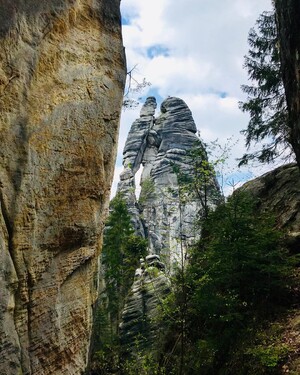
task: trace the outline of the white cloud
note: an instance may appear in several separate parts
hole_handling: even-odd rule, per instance
[[[248,116],[238,109],[238,101],[245,99],[239,85],[247,82],[247,75],[243,68],[243,57],[247,52],[248,48],[247,39],[249,29],[254,26],[256,20],[262,11],[271,9],[271,0],[132,0],[122,0],[121,5],[122,14],[130,24],[123,26],[123,36],[129,69],[138,64],[136,76],[140,81],[144,77],[152,83],[152,87],[160,96],[165,97],[169,95],[181,97],[191,109],[197,126],[206,142],[216,139],[223,140],[233,135],[236,139],[240,139],[239,145],[235,146],[233,159],[240,156],[245,152],[244,141],[239,132],[247,126]],[[121,156],[127,134],[131,124],[139,115],[139,110],[125,111],[122,116],[118,157],[118,166],[120,166]],[[148,49],[158,45],[168,48],[168,55],[148,56]]]

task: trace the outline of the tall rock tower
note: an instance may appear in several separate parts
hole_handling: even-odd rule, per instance
[[[170,272],[176,265],[180,264],[186,252],[186,248],[197,239],[199,232],[195,225],[203,213],[204,194],[208,206],[214,206],[220,198],[220,194],[217,182],[213,177],[209,180],[206,193],[203,190],[203,198],[192,191],[182,193],[178,175],[187,177],[191,180],[202,177],[195,175],[194,161],[191,155],[191,150],[202,150],[201,157],[207,160],[204,146],[196,134],[197,130],[190,110],[184,101],[178,98],[170,97],[162,102],[160,115],[155,118],[156,101],[154,97],[148,97],[141,110],[140,117],[133,123],[126,142],[123,161],[124,169],[120,177],[118,192],[122,193],[127,202],[128,206],[136,232],[149,239],[149,254],[157,254]],[[143,167],[141,179],[141,191],[138,201],[136,197],[135,174]]]
[[[188,247],[199,238],[199,220],[205,213],[206,208],[216,205],[221,197],[217,182],[213,174],[204,182],[204,178],[195,167],[196,163],[207,162],[205,147],[196,134],[197,130],[191,112],[185,102],[179,98],[169,97],[161,105],[161,114],[155,118],[156,101],[154,97],[149,97],[141,109],[140,118],[133,123],[124,149],[123,170],[118,189],[126,201],[136,233],[148,239],[148,255],[136,272],[134,282],[125,302],[120,329],[120,336],[124,357],[139,356],[151,353],[154,358],[159,351],[158,343],[164,340],[165,332],[158,319],[161,312],[159,306],[172,287],[168,276],[185,263]],[[136,197],[135,175],[142,168],[140,197]],[[188,180],[191,189],[187,189],[181,180]],[[198,179],[197,194],[192,188]],[[198,155],[197,161],[192,155]]]

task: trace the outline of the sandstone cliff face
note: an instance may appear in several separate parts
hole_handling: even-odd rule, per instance
[[[259,209],[273,214],[276,219],[276,223],[277,227],[283,230],[287,235],[287,245],[292,251],[299,252],[300,242],[300,175],[298,166],[295,164],[287,164],[289,165],[284,165],[255,179],[250,181],[243,186],[242,189],[250,192],[259,201]]]
[[[154,97],[149,97],[141,110],[140,118],[133,123],[125,145],[123,162],[124,170],[121,175],[118,191],[124,195],[137,233],[149,239],[149,254],[159,254],[169,271],[181,263],[182,259],[185,255],[186,247],[192,243],[197,237],[199,230],[195,228],[196,221],[203,213],[203,199],[190,192],[181,197],[177,173],[174,168],[175,165],[181,174],[185,175],[192,179],[196,177],[193,171],[193,162],[189,154],[192,149],[204,149],[203,158],[207,159],[204,146],[196,134],[197,130],[191,112],[185,102],[179,98],[169,97],[161,104],[161,114],[155,119],[156,101]],[[207,187],[207,206],[214,206],[220,198],[220,194],[217,182],[212,178]],[[135,175],[141,166],[143,167],[140,197],[138,203],[135,194]],[[203,189],[201,193],[203,198],[205,193]]]
[[[21,374],[81,374],[87,364],[93,305],[97,295],[98,263],[103,224],[106,214],[115,158],[119,119],[125,75],[125,65],[120,27],[119,0],[84,0],[12,1],[1,0],[0,5],[0,135],[1,139],[0,160],[0,341],[0,373],[10,375]]]

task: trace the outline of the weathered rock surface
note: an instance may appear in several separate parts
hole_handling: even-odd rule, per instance
[[[98,255],[100,250],[103,224],[106,213],[114,166],[119,119],[125,75],[125,66],[120,27],[119,0],[47,0],[12,1],[4,0],[0,2],[0,130],[1,144],[0,157],[0,325],[0,373],[8,375],[25,374],[81,374],[87,365],[92,317],[92,307],[97,296]]]
[[[130,292],[126,300],[125,306],[122,315],[122,322],[120,326],[120,334],[123,356],[140,356],[150,352],[153,356],[155,348],[157,350],[158,344],[164,337],[164,331],[159,319],[162,312],[161,307],[163,300],[170,291],[171,285],[170,279],[164,274],[164,264],[160,261],[158,255],[147,256],[145,262],[142,263],[140,268],[136,270],[135,279]]]
[[[258,209],[265,211],[273,215],[276,219],[276,226],[281,229],[286,233],[285,244],[292,253],[300,254],[300,174],[298,164],[288,164],[282,166],[255,179],[244,184],[241,189],[251,192],[258,201]],[[300,331],[299,288],[295,288],[295,292],[294,310],[290,310],[279,320],[278,324],[284,328],[284,332],[281,335],[281,343],[289,348],[290,352],[286,363],[281,363],[279,372],[283,374],[289,373],[296,374],[300,373],[300,354],[299,350],[300,338]],[[296,274],[300,276],[298,267]]]
[[[194,148],[205,148],[196,134],[197,130],[191,112],[185,102],[179,98],[169,97],[161,104],[161,114],[156,118],[154,117],[156,105],[155,98],[149,97],[141,110],[141,117],[134,122],[128,136],[124,151],[124,156],[123,160],[124,170],[121,175],[118,191],[124,195],[137,233],[149,238],[149,253],[160,255],[168,270],[174,269],[185,255],[186,247],[196,239],[199,231],[195,229],[195,222],[203,209],[200,198],[195,195],[179,197],[179,187],[177,175],[174,170],[174,164],[178,167],[181,173],[193,178],[193,167],[189,152]],[[209,206],[214,206],[220,197],[217,181],[211,180],[207,202]],[[141,182],[141,193],[138,203],[135,194],[135,181],[134,176],[141,166],[143,167]]]
[[[202,176],[195,176],[193,162],[190,151],[194,149],[201,150],[202,158],[207,162],[207,157],[202,143],[196,134],[197,130],[191,112],[185,102],[179,98],[169,97],[161,104],[161,114],[155,119],[156,99],[149,96],[141,110],[140,117],[133,123],[125,145],[123,162],[124,170],[121,175],[118,190],[126,200],[136,233],[148,239],[149,249],[149,254],[141,268],[137,270],[134,283],[129,293],[123,313],[120,327],[122,348],[125,356],[138,356],[157,351],[158,347],[157,343],[163,339],[165,334],[158,322],[161,301],[170,290],[170,281],[169,274],[186,261],[186,248],[197,239],[200,231],[196,222],[204,211],[203,202],[196,194],[191,192],[183,193],[178,180],[178,175],[187,175],[191,181]],[[211,178],[207,185],[207,206],[214,206],[220,198],[219,188],[215,179]],[[142,165],[143,169],[141,181],[141,192],[138,201],[136,197],[135,175]]]
[[[242,189],[251,192],[259,201],[259,209],[269,212],[276,218],[276,225],[287,233],[288,237],[288,246],[293,250],[300,253],[300,175],[298,166],[295,164],[287,164],[289,165],[284,165],[255,179],[244,184]]]

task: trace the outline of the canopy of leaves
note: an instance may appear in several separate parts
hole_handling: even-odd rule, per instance
[[[249,160],[257,160],[261,162],[269,162],[283,153],[288,146],[287,109],[280,62],[278,38],[274,12],[263,12],[257,20],[257,30],[254,28],[250,29],[248,40],[250,48],[245,59],[244,67],[246,68],[251,85],[242,85],[242,89],[247,95],[247,100],[244,102],[240,102],[240,107],[243,112],[248,112],[250,116],[250,120],[247,129],[242,131],[246,138],[246,146],[249,148],[252,144],[262,141],[267,141],[259,151],[245,154],[240,160],[240,165],[247,164]]]
[[[230,351],[236,350],[236,345],[253,326],[278,310],[279,307],[287,303],[289,290],[295,259],[291,257],[281,245],[281,233],[274,229],[274,221],[271,217],[257,213],[256,205],[251,196],[243,192],[236,192],[226,203],[219,206],[215,212],[210,212],[205,224],[204,235],[192,255],[191,263],[187,271],[190,292],[188,316],[191,340],[200,345],[199,352],[203,359],[201,373],[205,374],[214,373],[219,366],[224,366]]]
[[[183,357],[183,374],[200,374],[204,375],[219,374],[274,374],[273,370],[287,353],[278,340],[278,335],[273,339],[267,340],[258,333],[263,329],[265,322],[273,318],[290,303],[293,270],[298,258],[289,254],[282,245],[282,233],[275,229],[275,222],[273,218],[257,211],[257,204],[247,192],[237,191],[224,203],[220,204],[215,211],[210,210],[202,228],[202,238],[191,251],[189,262],[184,274],[180,273],[174,280],[174,295],[166,300],[165,319],[170,322],[170,331],[166,345],[166,352],[163,363],[167,363],[168,370],[179,368],[180,356]],[[180,351],[178,343],[184,334],[184,347]],[[184,315],[180,313],[184,306]],[[268,361],[264,358],[268,354]]]

